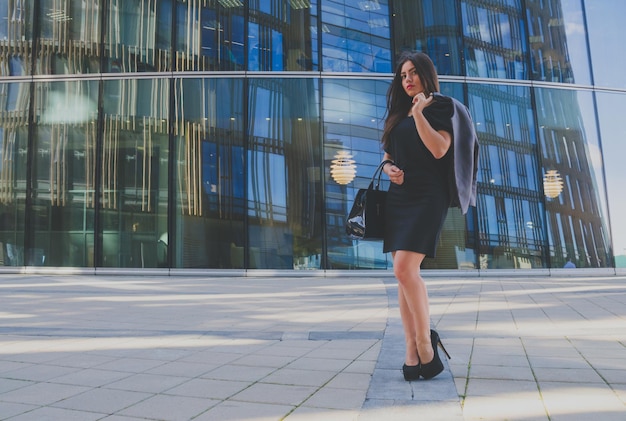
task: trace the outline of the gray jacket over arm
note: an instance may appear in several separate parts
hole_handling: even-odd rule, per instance
[[[434,96],[435,100],[451,102],[453,107],[452,124],[452,134],[453,164],[451,165],[449,177],[449,189],[451,200],[451,207],[459,207],[464,215],[470,206],[476,206],[478,160],[479,144],[472,119],[466,106],[456,99],[435,92]]]

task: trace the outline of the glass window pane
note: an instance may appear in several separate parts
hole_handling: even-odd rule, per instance
[[[608,222],[602,159],[598,139],[591,92],[553,89],[535,89],[535,95],[537,102],[538,124],[540,128],[540,141],[549,146],[544,149],[542,160],[542,174],[549,230],[554,232],[550,235],[556,243],[550,244],[551,264],[553,268],[563,267],[570,256],[577,267],[612,267],[612,259],[607,228]],[[580,185],[581,192],[570,195],[570,191],[576,192]]]
[[[30,83],[1,83],[0,88],[0,141],[0,244],[0,265],[11,266],[23,266],[25,262],[24,254],[25,222],[25,209],[27,170],[28,136],[28,111],[30,103]]]
[[[526,5],[528,12],[528,21],[531,57],[531,79],[552,82],[586,84],[591,83],[587,45],[581,0],[527,0]]]
[[[248,25],[248,70],[257,71],[270,71],[297,70],[301,71],[318,70],[317,45],[317,1],[272,0],[258,3],[252,1],[249,8],[250,18]]]
[[[102,156],[102,174],[100,207],[103,249],[102,267],[158,267],[165,266],[163,245],[167,232],[168,174],[168,113],[169,83],[168,79],[153,78],[149,79],[113,80],[104,82],[104,94],[102,146],[100,152]]]
[[[626,107],[626,94],[597,93],[599,119],[608,195],[611,220],[612,243],[616,267],[626,268],[626,218],[622,217],[626,214],[626,195],[624,195],[624,180],[626,180],[626,166],[623,159],[626,155],[626,129],[623,123],[623,111]]]
[[[508,79],[527,79],[525,56],[527,50],[526,37],[521,6],[518,1],[508,7],[499,7],[487,2],[461,1],[461,7],[463,32],[465,48],[466,74],[473,77],[482,77]]]
[[[175,232],[169,244],[177,251],[173,257],[173,266],[179,268],[244,268],[244,252],[246,245],[244,231],[245,202],[244,173],[243,97],[243,79],[198,79],[176,79],[175,92],[178,111],[175,128],[175,149],[174,184],[176,209],[175,216]]]
[[[78,81],[74,82],[43,82],[36,85],[35,96],[36,124],[33,128],[35,135],[33,155],[33,187],[31,215],[31,227],[34,231],[34,243],[31,252],[32,264],[60,267],[82,267],[94,265],[94,248],[93,239],[94,219],[97,127],[97,103],[99,87],[98,81]]]
[[[325,116],[324,127],[324,175],[326,198],[326,215],[328,255],[327,267],[331,269],[359,268],[366,269],[391,267],[390,255],[382,254],[382,241],[363,241],[351,240],[345,233],[345,220],[358,189],[367,187],[376,168],[382,159],[382,150],[380,142],[384,120],[386,93],[389,85],[388,81],[326,79],[324,83],[323,111]],[[356,178],[347,184],[342,184],[331,177],[330,166],[339,153],[348,153],[356,163]],[[389,183],[385,180],[382,187],[386,189]]]
[[[0,0],[0,50],[5,54],[0,54],[0,76],[19,76],[30,75],[32,44],[33,1],[27,1],[15,2],[17,1]]]
[[[473,115],[480,143],[480,155],[478,199],[479,231],[486,233],[480,237],[480,267],[484,269],[491,268],[541,268],[547,266],[547,258],[543,240],[544,224],[543,200],[537,180],[539,152],[535,138],[529,87],[481,84],[469,84],[468,89],[470,111]]]
[[[70,0],[63,2],[55,0],[42,0],[34,3],[40,5],[37,11],[40,24],[38,29],[39,41],[36,61],[35,74],[49,75],[54,74],[79,74],[96,73],[100,71],[100,37],[101,31],[100,6],[101,2],[77,0]],[[24,3],[18,1],[14,4]]]
[[[248,253],[249,268],[320,269],[322,249],[321,213],[322,201],[320,179],[321,159],[318,88],[318,79],[251,79],[249,90],[249,117],[247,163],[247,206],[249,255]]]
[[[585,9],[592,62],[594,82],[595,86],[604,86],[625,89],[626,85],[626,79],[623,74],[626,67],[626,57],[623,52],[626,29],[624,25],[624,16],[626,16],[626,2],[611,0],[585,0]]]
[[[174,71],[181,71],[240,70],[244,69],[245,34],[244,27],[244,2],[237,0],[230,1],[218,0],[176,0],[176,38]]]
[[[170,54],[172,23],[172,11],[171,0],[152,1],[148,0],[112,0],[104,3],[107,7],[105,31],[105,59],[104,72],[116,73],[121,72],[148,72],[171,71]]]
[[[457,0],[426,0],[422,1],[394,1],[394,30],[396,50],[396,55],[405,50],[415,50],[427,53],[434,63],[439,75],[462,75],[464,71],[461,66],[462,52],[458,28],[460,21],[457,12]]]
[[[346,72],[378,72],[387,73],[392,71],[390,40],[389,15],[388,0],[368,1],[334,0],[327,0],[322,2],[322,23],[321,21],[323,71]]]

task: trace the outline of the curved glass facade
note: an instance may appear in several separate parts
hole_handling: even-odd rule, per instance
[[[450,211],[441,236],[437,258],[425,260],[426,269],[501,269],[561,268],[569,259],[581,268],[626,268],[626,203],[620,183],[626,179],[623,112],[626,107],[626,83],[621,74],[624,3],[605,0],[0,0],[0,265],[87,268],[308,269],[386,269],[392,266],[379,241],[351,241],[344,233],[344,220],[357,189],[367,186],[382,155],[380,143],[388,88],[396,54],[405,49],[423,50],[434,59],[443,91],[468,105],[481,143],[477,207],[463,216],[457,208]],[[349,165],[338,158],[347,154],[354,162],[357,177],[342,185],[331,176],[331,165]]]

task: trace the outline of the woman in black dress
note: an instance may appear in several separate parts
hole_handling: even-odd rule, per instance
[[[394,273],[398,281],[399,307],[406,340],[406,353],[403,371],[405,380],[429,379],[440,373],[444,368],[437,351],[437,345],[442,345],[437,332],[430,329],[428,292],[420,273],[421,263],[425,257],[434,257],[437,243],[450,203],[448,188],[448,174],[452,159],[452,125],[451,120],[453,109],[449,102],[435,100],[432,94],[439,91],[439,84],[434,64],[426,54],[415,52],[402,54],[387,96],[387,113],[382,140],[386,162],[382,170],[390,177],[391,183],[387,199],[384,252],[392,252]]]

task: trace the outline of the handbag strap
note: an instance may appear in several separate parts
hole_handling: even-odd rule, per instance
[[[379,186],[380,184],[383,171],[383,167],[388,163],[394,164],[395,166],[395,162],[391,160],[383,160],[379,165],[375,171],[372,177],[372,179],[368,188],[368,189],[372,189],[379,190]]]

